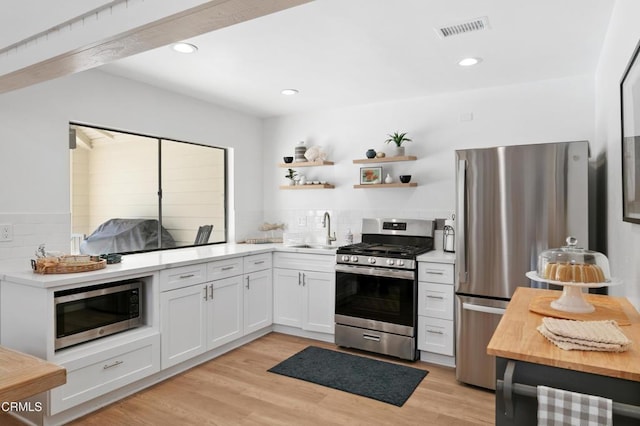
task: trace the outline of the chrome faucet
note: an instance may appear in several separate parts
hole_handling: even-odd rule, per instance
[[[327,228],[326,245],[331,245],[331,242],[336,241],[335,231],[333,236],[331,236],[331,220],[330,216],[328,212],[325,212],[324,215],[322,225],[323,223],[323,227]]]

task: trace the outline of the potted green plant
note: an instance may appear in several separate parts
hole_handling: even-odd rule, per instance
[[[295,185],[295,179],[297,175],[297,172],[293,169],[289,168],[288,171],[288,172],[285,176],[288,180],[289,178],[289,184],[290,186]]]
[[[395,156],[404,156],[405,154],[403,143],[412,141],[412,139],[408,138],[406,132],[403,133],[395,132],[392,134],[388,134],[389,138],[384,143],[389,143],[393,142],[396,146]]]

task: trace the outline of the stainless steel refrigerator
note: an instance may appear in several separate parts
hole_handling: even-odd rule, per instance
[[[456,229],[456,376],[459,381],[495,390],[495,358],[486,354],[486,347],[511,297],[518,286],[543,287],[541,283],[533,282],[525,277],[525,272],[536,269],[538,253],[548,248],[564,246],[567,236],[576,236],[580,246],[586,248],[588,241],[588,141],[521,145],[456,151],[457,170]]]

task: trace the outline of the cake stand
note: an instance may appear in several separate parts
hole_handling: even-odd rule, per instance
[[[611,286],[620,284],[622,282],[613,278],[609,279],[604,282],[594,283],[568,282],[558,281],[539,277],[536,271],[530,271],[525,274],[527,278],[534,281],[543,282],[556,285],[563,286],[563,291],[561,297],[555,300],[550,303],[551,308],[560,311],[574,313],[591,313],[595,311],[595,307],[586,301],[583,294],[582,289],[587,288],[595,288]]]

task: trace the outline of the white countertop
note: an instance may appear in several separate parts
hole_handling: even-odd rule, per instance
[[[276,251],[335,256],[337,247],[329,249],[323,248],[308,248],[288,247],[281,244],[240,244],[230,243],[157,251],[123,256],[121,263],[108,265],[103,269],[89,272],[66,274],[36,274],[30,267],[30,260],[26,259],[22,262],[13,262],[0,265],[0,279],[4,281],[10,281],[14,283],[42,288],[50,288],[81,283],[88,281],[105,280],[155,272],[163,269],[230,258]],[[433,250],[418,257],[417,261],[454,264],[455,260],[455,253],[446,253],[441,250]]]
[[[454,264],[456,259],[455,253],[451,253],[440,250],[433,250],[428,252],[417,257],[417,262],[428,262],[443,263]]]
[[[0,265],[0,280],[42,288],[48,288],[81,283],[91,280],[100,280],[116,278],[137,274],[151,273],[168,268],[186,265],[268,252],[279,251],[326,255],[334,256],[337,248],[327,249],[321,249],[287,247],[280,244],[240,244],[230,243],[157,251],[138,254],[124,255],[120,263],[108,265],[104,269],[88,272],[65,274],[36,274],[30,267],[30,259],[26,259],[22,262],[11,262]]]

